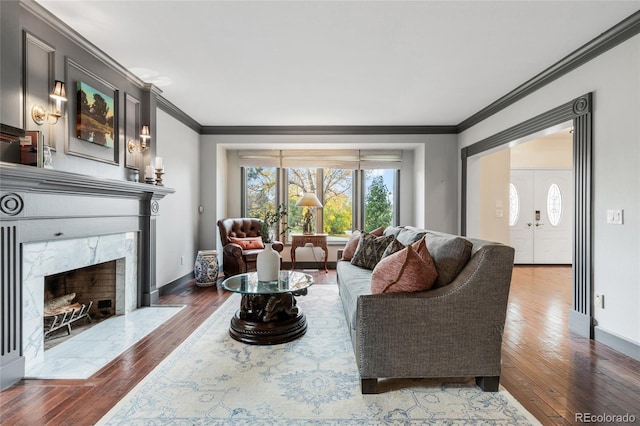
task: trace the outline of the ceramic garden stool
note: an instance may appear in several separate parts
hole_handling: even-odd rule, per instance
[[[194,268],[194,274],[197,286],[202,287],[216,286],[219,271],[218,254],[216,250],[202,250],[197,253]]]

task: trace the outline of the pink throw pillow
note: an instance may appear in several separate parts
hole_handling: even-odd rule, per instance
[[[343,248],[342,260],[346,261],[350,261],[353,257],[358,246],[361,234],[359,230],[355,230],[350,237],[344,249]]]
[[[229,237],[230,241],[241,246],[245,250],[260,249],[264,249],[264,244],[261,237],[247,237],[245,238]]]
[[[411,245],[404,249],[382,259],[376,266],[373,271],[371,278],[371,290],[373,294],[383,293],[424,291],[430,289],[433,285],[437,277],[437,273],[433,261],[429,262],[425,261]]]
[[[375,236],[382,236],[384,233],[385,227],[380,227],[371,231],[370,234],[374,235]]]

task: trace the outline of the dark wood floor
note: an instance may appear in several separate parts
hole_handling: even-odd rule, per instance
[[[569,333],[567,324],[571,295],[571,269],[567,267],[515,267],[503,347],[502,384],[518,401],[544,424],[576,424],[576,413],[619,415],[632,414],[640,423],[640,363],[603,345]],[[225,301],[230,294],[218,288],[199,288],[190,283],[161,298],[161,304],[186,304],[185,309],[87,380],[25,380],[0,393],[0,423],[10,425],[90,425],[96,422]],[[335,284],[335,271],[316,273],[316,282],[324,284]]]

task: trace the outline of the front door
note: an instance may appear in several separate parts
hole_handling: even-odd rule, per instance
[[[572,235],[573,203],[572,174],[571,170],[511,170],[510,201],[510,222],[511,244],[515,249],[515,264],[572,264]]]

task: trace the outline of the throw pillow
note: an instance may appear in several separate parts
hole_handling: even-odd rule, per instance
[[[358,246],[360,238],[361,232],[360,230],[354,230],[350,237],[350,238],[346,245],[344,249],[343,248],[342,260],[349,261],[352,259]],[[370,232],[370,234],[377,236],[381,236],[383,234],[385,227],[380,227]]]
[[[355,230],[351,235],[344,249],[343,248],[342,260],[349,261],[352,259],[357,248],[360,240],[360,234],[361,234],[359,230]]]
[[[368,232],[371,234],[377,236],[381,236],[384,234],[385,228],[386,227],[380,227]]]
[[[401,250],[405,248],[405,246],[396,239],[393,239],[391,243],[389,244],[385,250],[382,255],[382,259]]]
[[[413,243],[418,241],[425,235],[426,231],[421,230],[417,228],[406,227],[400,231],[396,237],[399,241],[405,245],[405,246]]]
[[[437,272],[433,263],[426,262],[415,250],[412,246],[407,246],[406,248],[387,257],[381,260],[374,269],[371,278],[371,290],[373,294],[382,293],[407,292],[425,291],[431,288],[437,277]]]
[[[369,233],[363,232],[360,237],[360,240],[357,248],[351,261],[352,265],[363,267],[372,270],[380,260],[387,247],[395,237],[391,236],[379,236],[377,237]]]
[[[264,249],[264,244],[261,237],[247,237],[245,238],[229,237],[230,241],[241,246],[243,250],[260,249]]]
[[[434,288],[442,287],[450,283],[460,273],[471,257],[472,243],[465,238],[442,236],[430,233],[427,233],[425,237],[428,250],[434,261],[438,274],[438,278],[434,284]]]

